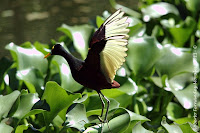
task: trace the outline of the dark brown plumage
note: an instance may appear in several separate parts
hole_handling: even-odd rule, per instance
[[[129,30],[127,29],[128,25],[126,21],[128,17],[122,17],[124,13],[118,10],[108,18],[94,34],[90,42],[89,47],[87,58],[83,61],[74,57],[74,56],[70,54],[59,44],[57,44],[52,48],[51,53],[45,56],[45,58],[51,55],[59,55],[65,58],[68,63],[70,67],[73,78],[79,83],[87,87],[97,91],[102,102],[102,109],[101,118],[103,115],[103,111],[105,105],[101,97],[105,98],[108,104],[107,110],[106,111],[105,118],[103,122],[107,122],[107,115],[110,101],[101,93],[101,89],[119,88],[120,84],[114,80],[115,73],[116,75],[117,68],[118,70],[125,60],[127,48],[126,48]]]

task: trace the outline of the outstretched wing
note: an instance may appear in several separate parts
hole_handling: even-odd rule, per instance
[[[126,55],[127,57],[126,51],[128,50],[126,46],[129,42],[127,40],[129,36],[128,35],[129,29],[127,29],[128,26],[127,17],[123,17],[124,13],[119,9],[113,14],[105,20],[105,21],[101,26],[94,34],[91,40],[90,44],[90,48],[87,59],[84,61],[88,62],[98,69],[98,68],[102,71],[106,78],[108,82],[112,83],[115,76],[116,72],[121,66],[125,60]],[[95,61],[99,61],[98,63]]]

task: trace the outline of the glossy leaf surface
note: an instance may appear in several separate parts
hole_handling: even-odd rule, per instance
[[[48,125],[55,117],[60,111],[67,107],[69,107],[76,98],[77,98],[81,96],[79,94],[71,95],[73,94],[69,95],[68,96],[67,92],[56,83],[54,82],[48,82],[46,85],[44,93],[42,97],[42,99],[45,99],[49,105],[50,107],[50,112],[45,112],[44,114],[46,125]]]

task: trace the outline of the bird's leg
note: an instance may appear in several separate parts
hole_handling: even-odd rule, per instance
[[[109,99],[106,97],[100,92],[100,93],[107,102],[107,107],[105,116],[104,121],[105,122],[107,122],[107,117],[109,109],[110,103]]]
[[[98,117],[101,122],[103,122],[103,120],[101,118],[103,115],[105,104],[100,94],[100,92],[98,92],[98,94],[102,104],[102,109],[100,117]]]
[[[106,122],[110,131],[111,131],[108,123],[107,117],[109,109],[110,103],[109,99],[102,94],[100,90],[99,92],[107,102],[107,107],[105,117],[103,123],[105,123]],[[102,126],[102,132],[103,130],[103,124]]]
[[[104,116],[103,115],[105,104],[100,94],[101,93],[98,93],[101,101],[102,103],[102,111],[100,117]]]
[[[103,116],[103,115],[105,104],[102,98],[100,93],[102,92],[98,91],[97,92],[98,94],[102,104],[102,109],[100,117],[99,115],[98,118],[100,120],[101,124],[101,133],[103,133],[103,130],[104,122],[101,117]]]

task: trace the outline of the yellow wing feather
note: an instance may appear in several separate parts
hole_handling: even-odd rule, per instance
[[[127,56],[126,51],[128,50],[126,46],[128,43],[128,41],[127,40],[129,36],[128,35],[129,29],[127,29],[128,26],[127,17],[123,17],[124,14],[125,13],[120,10],[118,10],[113,14],[105,21],[103,25],[105,26],[105,37],[107,41],[105,46],[100,55],[101,70],[102,70],[105,76],[110,83],[112,83],[117,71],[125,61],[125,57]]]

